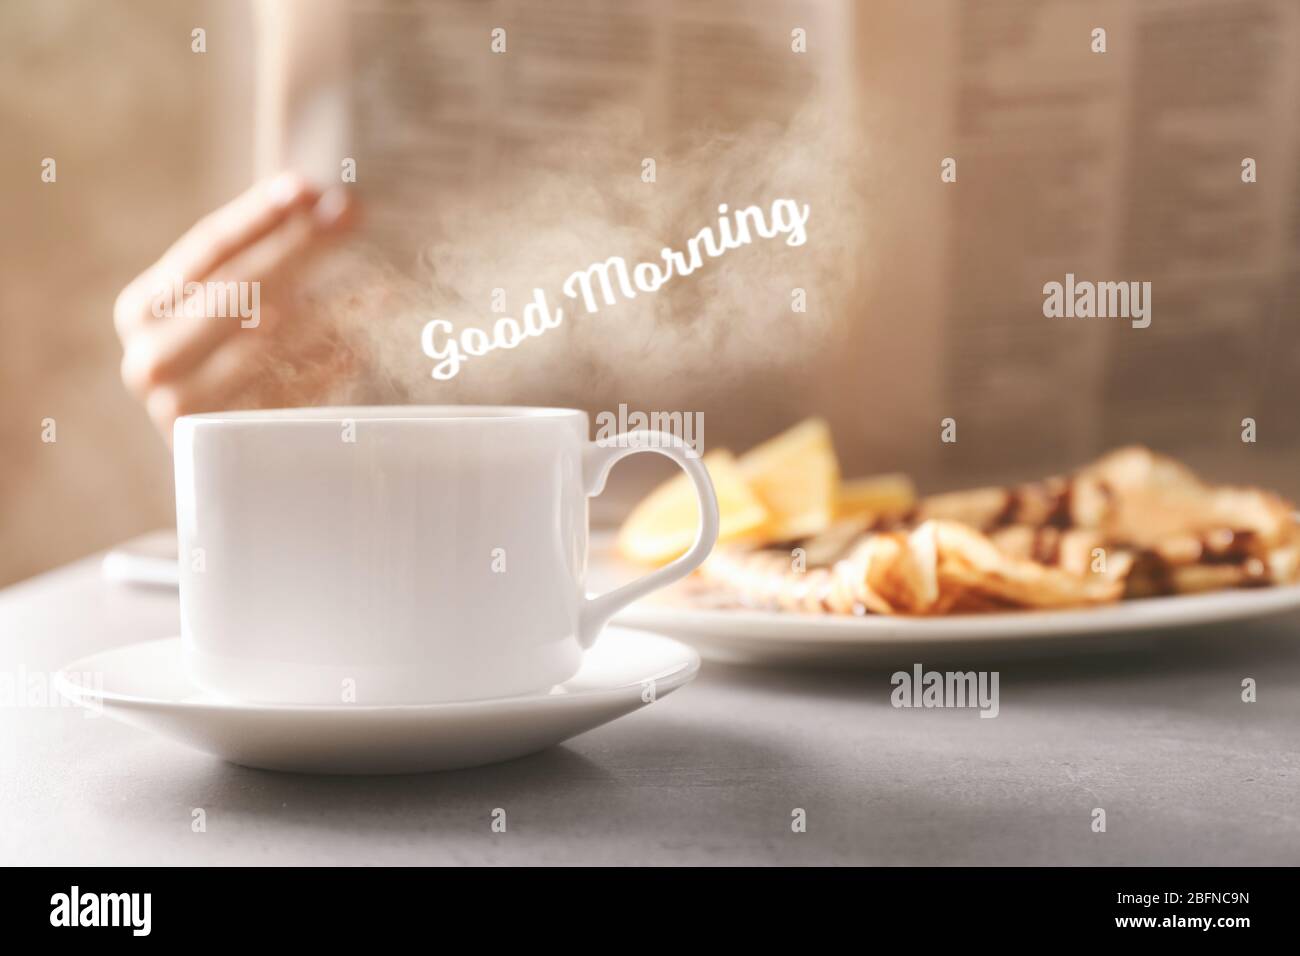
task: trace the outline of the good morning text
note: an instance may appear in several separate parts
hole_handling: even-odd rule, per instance
[[[719,205],[717,226],[706,226],[686,242],[684,250],[663,248],[658,259],[640,262],[631,267],[623,257],[615,256],[572,273],[562,285],[563,295],[581,303],[588,314],[596,314],[603,306],[612,306],[643,293],[653,293],[675,277],[687,277],[702,267],[706,260],[757,241],[785,236],[786,246],[797,247],[806,243],[810,206],[791,199],[775,199],[768,210],[754,204],[730,213],[726,204]],[[424,325],[420,339],[424,354],[435,360],[431,377],[447,381],[459,373],[465,361],[501,349],[510,349],[563,324],[564,309],[550,306],[545,290],[535,287],[532,301],[525,306],[520,319],[502,316],[489,329],[469,326],[458,331],[450,321],[435,318]]]

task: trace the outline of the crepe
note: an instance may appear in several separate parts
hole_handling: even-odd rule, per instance
[[[1127,598],[1290,583],[1300,580],[1300,542],[1293,504],[1261,489],[1207,485],[1179,462],[1138,446],[1116,450],[1072,474],[1016,486],[982,488],[921,498],[908,513],[881,518],[868,514],[840,521],[813,535],[793,540],[734,543],[720,547],[700,569],[701,579],[742,606],[779,608],[809,613],[931,615],[1019,609],[1051,609],[1098,606]]]

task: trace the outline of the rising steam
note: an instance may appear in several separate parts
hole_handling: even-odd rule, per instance
[[[428,225],[429,240],[414,271],[378,265],[384,257],[373,251],[340,272],[332,293],[323,297],[367,372],[367,396],[381,401],[571,404],[586,408],[623,400],[673,408],[736,387],[741,381],[790,372],[824,349],[856,288],[864,228],[859,182],[848,174],[860,152],[839,105],[815,94],[787,121],[758,122],[671,153],[648,148],[636,113],[609,109],[592,126],[601,132],[578,143],[562,140],[505,161],[485,189],[449,197],[444,194],[411,212]],[[811,206],[805,245],[766,240],[737,248],[657,290],[590,314],[560,291],[569,274],[615,255],[633,262],[658,259],[664,247],[680,248],[703,227],[717,222],[719,205],[767,207],[780,196]],[[502,313],[518,318],[537,287],[566,309],[563,325],[512,349],[475,358],[452,381],[435,381],[419,337],[430,317],[489,330]],[[642,181],[642,159],[656,159],[655,182]],[[807,312],[792,310],[792,293],[805,289]],[[358,383],[347,382],[335,398],[355,400]],[[494,290],[504,290],[504,313],[492,312]]]

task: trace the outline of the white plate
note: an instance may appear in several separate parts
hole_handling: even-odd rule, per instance
[[[707,659],[753,663],[787,663],[893,659],[905,652],[966,655],[974,653],[1053,654],[1108,650],[1142,637],[1153,638],[1161,631],[1264,617],[1300,609],[1300,585],[1133,600],[1086,610],[1012,612],[927,618],[904,618],[881,616],[845,617],[759,610],[703,609],[686,605],[672,587],[630,606],[614,618],[619,625],[648,628],[694,645]],[[633,573],[605,547],[593,548],[590,577],[598,590]]]
[[[1300,609],[1300,586],[1135,600],[1088,610],[1023,612],[912,619],[874,616],[851,618],[750,610],[702,610],[649,601],[634,604],[615,617],[620,625],[655,629],[692,644],[708,659],[755,663],[884,658],[899,650],[960,652],[978,649],[985,652],[1032,651],[1080,652],[1115,648],[1117,642],[1166,630],[1257,618]]]
[[[610,627],[585,656],[580,672],[570,681],[534,695],[447,703],[388,706],[303,706],[243,704],[216,699],[193,687],[183,669],[180,638],[132,644],[87,657],[65,667],[55,681],[60,693],[79,704],[102,709],[104,714],[238,764],[267,769],[314,773],[384,774],[456,769],[498,762],[540,751],[655,701],[693,679],[699,668],[699,656],[690,648],[660,635]]]

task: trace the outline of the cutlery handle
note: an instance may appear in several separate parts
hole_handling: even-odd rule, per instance
[[[694,543],[684,554],[667,565],[604,594],[586,599],[580,615],[579,640],[584,648],[591,646],[610,619],[626,605],[689,574],[703,562],[715,544],[719,529],[719,515],[716,496],[707,471],[695,451],[681,439],[658,431],[639,430],[624,433],[602,442],[588,444],[584,456],[584,480],[588,497],[594,497],[603,491],[608,474],[615,463],[632,454],[651,452],[670,458],[684,470],[694,484],[700,511],[700,524]]]

